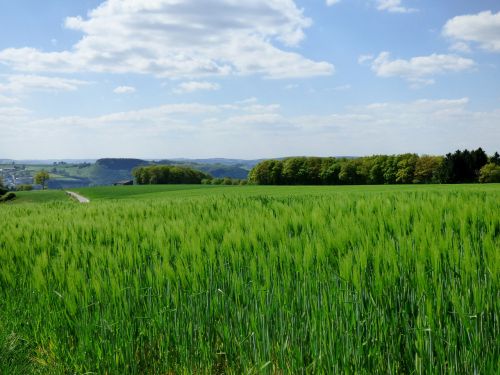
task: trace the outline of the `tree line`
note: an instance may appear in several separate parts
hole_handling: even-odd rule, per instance
[[[497,151],[491,158],[480,148],[476,150],[461,150],[442,156],[420,156],[416,154],[386,155],[378,155],[356,158],[346,158],[294,157],[277,160],[265,160],[256,165],[249,173],[249,183],[264,185],[346,185],[379,184],[414,184],[449,183],[500,182],[500,156]]]
[[[138,167],[133,170],[132,173],[136,183],[140,185],[155,184],[201,184],[203,180],[212,178],[211,176],[200,171],[185,167],[177,166],[154,165],[152,166],[148,166]]]

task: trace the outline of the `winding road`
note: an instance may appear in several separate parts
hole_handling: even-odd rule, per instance
[[[68,191],[66,191],[67,194],[78,201],[80,203],[90,203],[90,201],[89,199],[82,196],[74,192]]]

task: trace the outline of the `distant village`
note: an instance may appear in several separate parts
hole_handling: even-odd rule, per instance
[[[3,180],[3,184],[8,188],[14,190],[18,187],[22,185],[32,185],[33,189],[40,189],[43,187],[34,184],[33,171],[28,169],[23,165],[17,165],[13,164],[12,166],[4,166],[0,167],[0,176]]]

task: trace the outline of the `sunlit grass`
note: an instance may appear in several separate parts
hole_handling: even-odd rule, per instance
[[[113,188],[129,198],[110,202],[103,198],[113,190],[78,190],[93,199],[90,205],[80,205],[67,199],[56,203],[1,206],[0,210],[6,219],[0,237],[0,372],[11,373],[277,373],[495,373],[499,363],[500,185],[492,186],[384,187],[218,187],[201,189]]]
[[[41,190],[37,191],[25,191],[15,192],[17,198],[8,204],[31,203],[42,203],[60,201],[66,201],[67,197],[64,191],[60,190]]]

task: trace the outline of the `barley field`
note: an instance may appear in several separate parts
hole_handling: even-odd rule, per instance
[[[296,374],[300,373],[359,374],[494,374],[500,367],[500,281],[500,185],[468,186],[315,187],[208,187],[204,189],[172,188],[115,188],[81,189],[93,202],[82,206],[61,195],[59,200],[0,205],[2,224],[0,240],[0,374]]]

